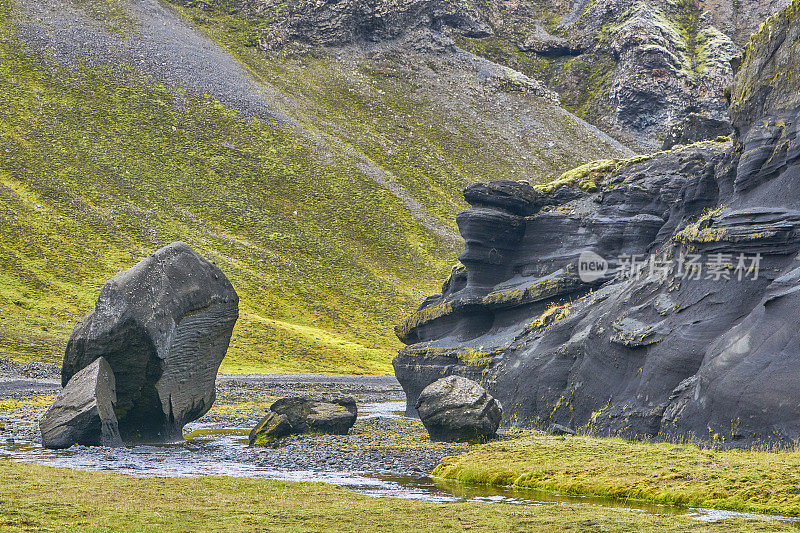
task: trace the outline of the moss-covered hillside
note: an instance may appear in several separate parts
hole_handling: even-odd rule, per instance
[[[278,97],[293,122],[289,127],[237,114],[212,97],[165,85],[127,65],[104,65],[83,58],[69,66],[23,42],[15,25],[26,22],[25,10],[10,0],[0,0],[0,357],[59,362],[73,324],[91,309],[101,286],[109,277],[171,241],[184,240],[225,270],[241,295],[241,315],[223,371],[366,373],[388,372],[398,344],[392,329],[401,316],[408,314],[450,269],[458,250],[453,216],[463,207],[460,190],[473,179],[506,178],[541,180],[585,161],[619,154],[542,99],[522,95],[501,101],[520,108],[542,106],[542,131],[519,142],[517,130],[500,137],[486,126],[499,112],[461,103],[450,107],[431,101],[430,92],[388,57],[381,61],[346,63],[320,52],[268,56],[247,45],[248,18],[182,7],[182,14],[244,64],[251,76]],[[75,0],[65,3],[103,22],[109,32],[136,35],[136,21],[123,0]]]

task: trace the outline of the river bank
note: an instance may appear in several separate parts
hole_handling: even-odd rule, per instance
[[[155,478],[175,478],[176,487],[182,484],[177,478],[190,478],[204,486],[217,487],[215,480],[229,477],[254,478],[269,487],[281,480],[283,492],[306,491],[290,484],[296,482],[323,481],[319,495],[327,494],[358,508],[367,504],[352,492],[372,496],[393,496],[441,504],[443,516],[452,516],[457,502],[487,502],[504,509],[508,503],[539,509],[532,515],[512,513],[513,520],[499,511],[486,509],[506,526],[521,516],[547,531],[554,513],[569,508],[568,525],[583,523],[601,528],[613,523],[616,531],[637,524],[645,528],[684,525],[683,530],[698,529],[709,530],[709,522],[737,524],[738,529],[758,531],[766,524],[782,529],[786,524],[774,518],[742,515],[683,507],[658,505],[625,493],[622,499],[584,497],[603,484],[565,470],[557,476],[565,482],[573,478],[585,482],[583,492],[556,487],[544,487],[581,497],[529,490],[543,487],[519,483],[511,488],[490,488],[486,484],[509,484],[509,476],[526,465],[556,464],[542,456],[531,458],[519,453],[512,458],[497,454],[513,449],[530,438],[546,439],[554,451],[574,445],[573,464],[584,456],[586,472],[600,463],[595,456],[580,451],[580,437],[548,437],[532,432],[501,431],[501,441],[482,446],[430,442],[420,421],[403,416],[405,403],[402,389],[393,376],[248,375],[220,375],[217,381],[217,402],[207,415],[186,427],[185,442],[170,445],[112,449],[76,446],[62,451],[43,450],[36,422],[61,387],[52,376],[36,378],[8,374],[0,378],[0,471],[7,475],[39,468],[47,484],[69,476],[89,476],[81,482],[91,484],[104,478],[69,473],[53,467],[137,477],[144,486],[159,482]],[[359,418],[348,436],[308,435],[288,437],[272,448],[247,446],[247,433],[277,397],[300,393],[314,397],[343,394],[355,396],[359,406]],[[639,444],[629,443],[616,455],[610,453],[603,462],[627,461],[624,451],[638,449]],[[595,439],[595,449],[622,444],[616,439]],[[494,476],[477,476],[470,466],[492,470]],[[332,485],[350,489],[351,493],[330,491]],[[696,486],[691,479],[686,479],[684,491]],[[485,485],[466,487],[451,480]],[[667,502],[692,505],[696,502],[675,500]],[[618,513],[630,514],[628,522],[622,521]],[[654,473],[642,467],[641,477]],[[134,525],[143,515],[131,518]],[[432,470],[439,478],[428,477]]]

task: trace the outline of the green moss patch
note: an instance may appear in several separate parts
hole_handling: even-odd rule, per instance
[[[624,509],[575,504],[514,505],[479,502],[436,503],[359,495],[332,485],[224,477],[180,478],[140,478],[110,473],[94,473],[15,463],[0,458],[0,527],[5,531],[109,531],[166,532],[211,531],[296,531],[313,532],[344,531],[387,532],[426,531],[508,531],[575,532],[611,530],[621,532],[658,531],[766,531],[791,530],[791,525],[765,520],[732,519],[710,524],[699,523],[685,517],[634,512]]]
[[[794,516],[800,515],[800,451],[716,451],[687,444],[644,442],[632,442],[617,438],[567,437],[546,436],[532,432],[522,437],[484,445],[458,457],[445,458],[433,472],[435,476],[464,483],[510,486],[579,495],[602,496],[625,500],[631,499],[658,503]]]

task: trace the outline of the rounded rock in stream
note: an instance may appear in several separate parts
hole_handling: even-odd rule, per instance
[[[65,386],[74,375],[100,357],[107,360],[116,378],[117,400],[116,410],[121,436],[126,443],[175,441],[181,439],[184,425],[199,418],[211,408],[215,398],[215,381],[218,370],[228,348],[234,325],[238,317],[238,297],[232,285],[219,268],[199,255],[188,244],[176,242],[161,249],[131,268],[116,275],[102,288],[95,309],[78,323],[69,340],[62,368],[62,382]]]
[[[448,442],[484,442],[495,437],[502,417],[502,409],[500,403],[485,391],[478,383],[459,376],[447,376],[429,385],[422,391],[416,404],[417,411],[432,440]]]

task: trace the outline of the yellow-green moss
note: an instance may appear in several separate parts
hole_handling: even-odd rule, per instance
[[[687,444],[626,441],[618,438],[566,437],[545,436],[537,432],[530,432],[524,437],[480,446],[461,456],[443,459],[433,472],[434,476],[466,483],[504,485],[588,496],[604,496],[626,500],[630,499],[659,503],[795,516],[800,516],[800,451],[773,452],[768,450],[718,452]]]
[[[412,330],[420,326],[452,313],[453,309],[450,302],[445,301],[439,304],[425,308],[414,313],[406,319],[400,324],[396,326],[395,331],[398,337],[403,338],[407,336]]]
[[[526,325],[525,330],[527,332],[539,329],[545,329],[559,321],[569,316],[570,312],[570,303],[560,304],[553,303],[541,314],[535,319]]]
[[[509,304],[518,305],[544,300],[552,297],[562,292],[564,288],[568,287],[574,283],[573,280],[564,278],[551,278],[542,280],[524,288],[519,289],[495,291],[489,294],[482,299],[482,303],[487,306],[504,306]]]
[[[558,89],[563,107],[577,116],[589,121],[597,121],[606,111],[609,104],[608,94],[617,64],[613,57],[602,54],[586,53],[568,60],[558,74],[550,83]]]
[[[105,26],[106,29],[112,33],[125,35],[138,29],[134,19],[131,15],[130,9],[125,0],[68,0],[68,2],[74,4],[90,16]]]
[[[18,399],[12,399],[0,400],[0,411],[11,411],[19,409],[29,409],[34,408],[41,409],[49,407],[52,403],[55,397],[51,395],[43,395],[41,396],[25,397]]]
[[[731,519],[705,525],[681,516],[631,512],[627,509],[578,504],[515,505],[483,502],[460,502],[440,503],[394,498],[378,498],[357,494],[335,485],[316,483],[298,483],[260,479],[206,476],[197,478],[141,478],[105,472],[95,473],[0,460],[0,528],[8,532],[37,531],[113,532],[118,531],[172,533],[191,531],[239,531],[304,532],[355,531],[363,532],[460,531],[496,532],[533,530],[544,533],[571,531],[606,530],[628,533],[644,531],[683,532],[692,530],[715,531],[761,531],[792,530],[793,526],[765,520]]]
[[[701,243],[716,242],[724,240],[730,235],[729,229],[712,227],[714,222],[714,218],[722,212],[723,207],[719,207],[714,209],[708,209],[693,223],[689,224],[682,230],[675,235],[674,239],[676,242],[691,243]]]
[[[456,35],[455,40],[458,46],[465,50],[494,62],[514,69],[534,79],[545,79],[550,76],[554,63],[549,59],[520,51],[517,45],[505,39],[493,36],[480,38],[474,38]]]
[[[605,175],[616,171],[619,167],[620,160],[614,159],[605,159],[591,162],[566,172],[556,180],[542,187],[542,190],[551,191],[564,186],[576,187],[589,192],[595,191],[598,187],[598,183]]]

